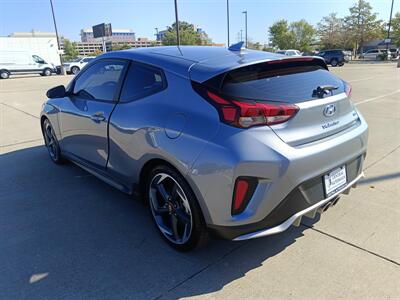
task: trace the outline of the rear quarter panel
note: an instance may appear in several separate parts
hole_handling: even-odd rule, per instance
[[[178,169],[184,177],[193,163],[210,139],[217,133],[219,126],[219,117],[217,111],[194,91],[189,79],[169,72],[165,72],[168,87],[159,93],[131,102],[118,104],[111,117],[109,128],[109,140],[110,144],[108,170],[124,182],[130,184],[138,183],[141,170],[145,163],[152,159],[159,158],[168,162]]]

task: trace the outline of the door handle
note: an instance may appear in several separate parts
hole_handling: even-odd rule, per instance
[[[92,121],[96,122],[97,123],[98,123],[105,120],[106,119],[104,115],[104,112],[97,112],[95,113],[90,117]]]

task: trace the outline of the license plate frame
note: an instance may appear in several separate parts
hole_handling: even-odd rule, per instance
[[[342,166],[336,168],[332,170],[328,173],[323,176],[323,184],[324,188],[325,196],[328,197],[334,194],[340,190],[347,185],[347,178],[346,165],[342,165]]]

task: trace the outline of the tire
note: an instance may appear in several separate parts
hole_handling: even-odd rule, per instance
[[[340,63],[339,64],[340,67],[344,66],[344,62]]]
[[[0,70],[0,78],[3,79],[8,79],[10,75],[9,71],[5,70]]]
[[[48,151],[50,157],[53,162],[57,164],[61,164],[65,162],[65,160],[62,155],[61,152],[58,141],[54,132],[54,130],[49,120],[46,118],[43,122],[42,127],[42,132],[45,143],[45,145]]]
[[[75,66],[71,68],[71,73],[74,75],[78,74],[80,70],[80,68],[76,66]]]
[[[182,176],[174,169],[166,165],[159,165],[151,170],[146,179],[146,187],[145,191],[146,199],[156,227],[163,238],[170,246],[179,251],[189,251],[200,246],[205,244],[208,240],[208,234],[202,213],[196,198],[191,188]]]
[[[51,76],[52,72],[50,68],[45,68],[42,73],[42,76]]]
[[[336,59],[332,59],[330,63],[332,67],[336,67],[338,65],[338,61]]]

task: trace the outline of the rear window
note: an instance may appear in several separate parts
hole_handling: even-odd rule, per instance
[[[314,91],[320,86],[328,85],[338,87],[328,95],[335,95],[344,92],[344,82],[332,74],[321,66],[315,65],[307,65],[303,63],[285,63],[273,64],[263,63],[245,67],[228,72],[222,84],[221,92],[226,95],[246,99],[250,99],[258,101],[268,101],[292,103],[301,102],[318,98]]]

